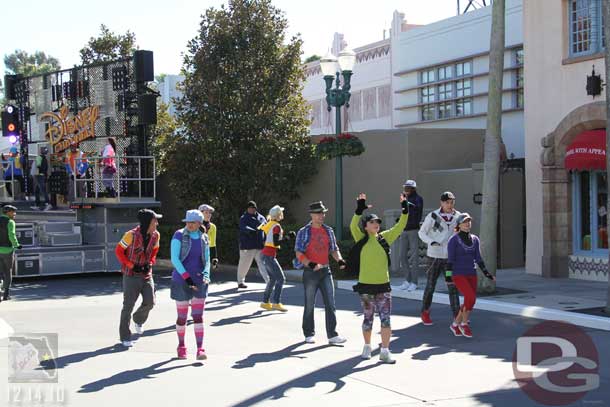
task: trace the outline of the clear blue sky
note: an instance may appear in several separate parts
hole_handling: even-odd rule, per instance
[[[31,53],[39,49],[59,59],[64,69],[80,62],[78,52],[90,37],[98,34],[100,24],[104,23],[114,32],[123,33],[128,29],[134,32],[140,49],[154,50],[155,56],[155,73],[178,73],[182,62],[181,53],[185,50],[187,41],[196,35],[201,14],[209,7],[217,7],[226,1],[218,0],[193,0],[161,1],[123,0],[85,1],[19,0],[2,3],[2,22],[0,26],[0,72],[4,72],[3,57],[19,48]],[[408,23],[425,24],[456,15],[456,0],[273,0],[274,5],[285,12],[290,24],[289,34],[300,33],[304,41],[304,56],[325,53],[331,43],[334,32],[342,32],[350,47],[357,47],[382,39],[383,29],[389,29],[394,9],[405,13]],[[7,10],[11,12],[11,16],[6,15]]]

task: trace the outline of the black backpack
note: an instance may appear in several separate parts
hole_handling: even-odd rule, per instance
[[[354,276],[358,276],[360,269],[360,259],[361,251],[368,241],[369,237],[368,232],[365,237],[356,243],[351,249],[348,255],[347,268],[347,274]],[[390,246],[384,237],[380,234],[377,235],[377,240],[382,247],[386,253],[388,262],[388,266],[392,265],[391,264],[390,254],[391,252]]]

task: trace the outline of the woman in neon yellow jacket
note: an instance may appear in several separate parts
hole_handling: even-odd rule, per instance
[[[395,363],[389,350],[389,343],[391,335],[390,319],[392,299],[389,273],[390,257],[390,246],[400,235],[408,222],[408,202],[404,195],[400,196],[402,214],[397,224],[388,230],[380,232],[381,219],[375,214],[362,215],[365,209],[369,208],[366,203],[366,194],[362,193],[357,198],[357,208],[350,224],[351,233],[356,243],[348,259],[348,265],[352,271],[358,271],[358,281],[353,290],[359,293],[364,315],[363,328],[364,346],[362,354],[362,359],[371,359],[371,337],[374,315],[378,314],[381,321],[381,332],[382,346],[380,354],[380,362],[391,364]]]

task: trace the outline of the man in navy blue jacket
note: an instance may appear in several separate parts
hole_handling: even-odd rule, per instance
[[[407,180],[403,186],[405,195],[410,203],[409,218],[406,226],[400,240],[400,267],[405,276],[405,280],[399,288],[404,290],[411,291],[417,288],[419,269],[419,241],[418,233],[422,219],[423,209],[423,198],[417,194],[417,185],[415,180]]]
[[[239,241],[240,257],[238,265],[237,280],[238,288],[246,288],[245,279],[253,260],[256,260],[259,271],[266,283],[269,279],[269,276],[262,263],[261,252],[264,242],[264,236],[263,231],[259,229],[259,226],[266,223],[265,217],[258,213],[255,201],[249,201],[246,212],[240,217],[239,232]]]

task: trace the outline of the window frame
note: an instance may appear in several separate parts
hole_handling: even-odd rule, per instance
[[[602,4],[601,0],[568,0],[567,4],[568,22],[568,56],[575,57],[586,56],[602,52],[604,49],[605,38],[604,34]],[[578,15],[578,10],[574,12],[574,5],[584,1],[588,6],[579,10],[588,10],[588,16],[589,24],[588,33],[589,33],[587,41],[589,45],[589,49],[582,51],[575,51],[574,48],[585,43],[583,40],[578,41],[578,36],[588,31],[582,30],[573,31],[577,22],[574,18]]]

